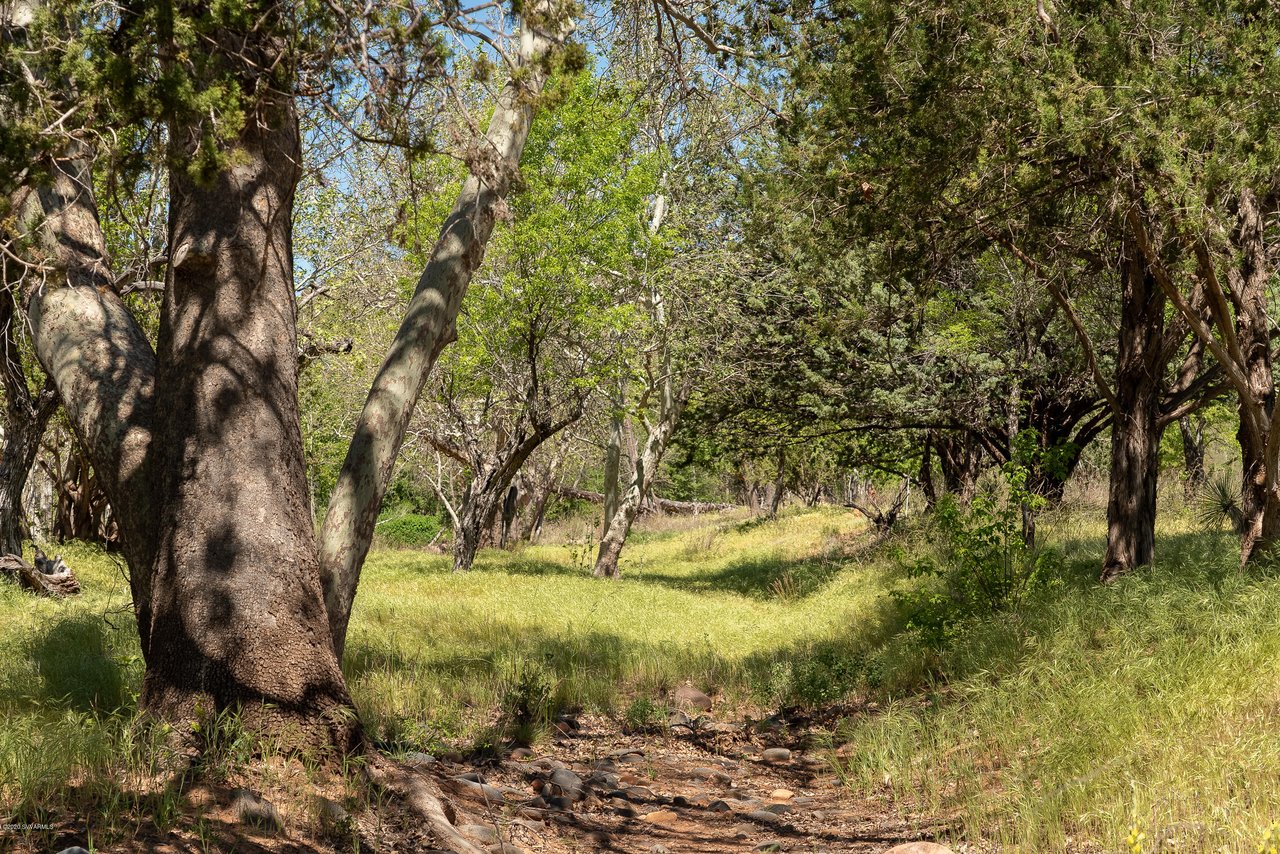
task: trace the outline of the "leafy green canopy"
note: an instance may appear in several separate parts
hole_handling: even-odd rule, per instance
[[[543,387],[561,392],[594,388],[623,370],[630,334],[642,320],[626,293],[651,252],[644,219],[650,197],[656,191],[658,155],[645,150],[636,122],[637,96],[604,79],[586,74],[555,79],[550,85],[547,109],[534,124],[522,160],[520,185],[509,204],[509,220],[498,229],[486,255],[487,272],[469,289],[458,325],[459,340],[442,355],[441,365],[452,394],[475,398],[493,394],[513,363],[535,370]],[[420,215],[415,221],[424,233],[414,244],[426,247],[439,218]]]

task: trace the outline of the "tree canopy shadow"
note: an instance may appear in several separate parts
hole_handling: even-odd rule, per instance
[[[641,566],[623,567],[623,581],[659,585],[686,592],[729,593],[760,600],[779,599],[803,599],[820,592],[841,572],[851,567],[855,558],[836,555],[788,558],[776,553],[736,560],[721,568],[707,572],[693,571],[687,574],[652,571]],[[541,577],[590,577],[590,569],[548,559],[516,557],[509,560],[477,562],[471,573],[495,573]],[[611,582],[601,579],[602,584]]]

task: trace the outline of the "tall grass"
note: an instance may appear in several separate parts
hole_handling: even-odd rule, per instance
[[[368,562],[347,647],[346,669],[353,694],[371,731],[388,743],[425,750],[441,739],[467,737],[483,729],[521,674],[533,667],[552,681],[558,706],[611,711],[634,696],[658,697],[687,679],[720,694],[723,702],[741,705],[759,701],[763,675],[800,640],[834,640],[869,609],[882,589],[874,575],[837,559],[838,540],[855,536],[862,522],[830,509],[763,525],[723,519],[704,520],[700,527],[643,530],[628,546],[621,582],[595,580],[573,545],[528,547],[515,554],[484,552],[470,574],[454,575],[447,557],[398,552],[375,553]],[[773,584],[783,576],[802,579],[805,594],[780,598]]]
[[[471,574],[453,575],[448,558],[410,550],[373,552],[366,567],[343,665],[371,735],[391,750],[454,748],[492,740],[502,713],[535,727],[559,709],[582,708],[613,713],[633,727],[658,716],[666,693],[687,679],[715,696],[719,715],[755,714],[785,705],[816,705],[853,698],[870,702],[831,732],[836,767],[856,796],[869,795],[907,811],[956,817],[954,835],[986,849],[1017,851],[1114,850],[1254,851],[1266,827],[1280,818],[1280,580],[1241,574],[1233,535],[1198,529],[1188,515],[1162,515],[1157,564],[1105,589],[1095,583],[1105,535],[1096,510],[1045,517],[1041,536],[1060,553],[1059,576],[1002,614],[964,618],[939,646],[912,631],[892,593],[914,588],[906,568],[933,553],[933,533],[917,525],[869,552],[861,521],[839,510],[793,512],[769,523],[722,516],[649,525],[628,545],[621,582],[594,580],[583,542],[483,552]],[[134,719],[141,669],[123,574],[113,558],[79,547],[68,556],[84,583],[85,595],[68,602],[40,600],[0,583],[0,820],[36,824],[74,820],[104,839],[128,837],[141,815],[156,823],[184,821],[172,791],[156,784],[164,750]],[[258,748],[238,742],[226,761],[243,763]]]
[[[899,636],[886,645],[920,657],[916,672],[928,674],[905,690],[883,692],[885,712],[846,722],[837,735],[844,746],[839,767],[855,790],[890,793],[931,811],[959,815],[962,837],[994,843],[1000,850],[1032,852],[1076,849],[1116,851],[1143,834],[1134,851],[1252,851],[1280,810],[1280,633],[1275,629],[1280,580],[1242,575],[1235,540],[1230,534],[1186,531],[1183,519],[1165,525],[1157,564],[1105,589],[1083,580],[1100,565],[1101,525],[1060,524],[1055,537],[1071,554],[1077,577],[1022,604],[1016,611],[969,624],[944,650],[926,650]]]

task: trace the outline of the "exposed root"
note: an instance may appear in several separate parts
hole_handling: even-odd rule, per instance
[[[455,826],[456,815],[450,806],[439,796],[438,789],[418,774],[370,750],[365,768],[366,774],[372,783],[400,795],[408,806],[422,818],[438,841],[457,854],[487,854],[484,850],[461,834]]]

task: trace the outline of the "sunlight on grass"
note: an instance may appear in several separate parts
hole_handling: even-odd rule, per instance
[[[875,601],[882,588],[867,572],[838,560],[842,544],[857,535],[863,524],[847,513],[828,510],[792,515],[768,524],[721,520],[691,531],[650,532],[629,545],[620,583],[595,579],[569,546],[532,546],[515,554],[485,552],[469,575],[452,575],[448,557],[385,551],[370,557],[355,610],[345,663],[353,693],[372,729],[388,741],[412,741],[466,734],[487,721],[514,673],[529,665],[547,670],[563,705],[609,710],[629,694],[657,694],[689,678],[708,691],[721,690],[735,702],[746,702],[758,674],[796,645],[842,633]],[[784,599],[774,582],[786,577],[804,593]],[[429,721],[427,732],[413,732],[413,721]]]
[[[884,714],[848,722],[839,734],[845,745],[841,768],[856,789],[919,800],[929,810],[961,815],[967,838],[995,840],[1004,851],[1063,851],[1071,840],[1092,839],[1115,851],[1133,827],[1146,833],[1150,851],[1254,851],[1265,827],[1280,815],[1280,727],[1280,635],[1274,628],[1280,581],[1242,577],[1233,536],[1190,533],[1185,519],[1167,519],[1157,566],[1106,589],[1092,585],[1050,593],[1008,615],[974,625],[932,663],[950,681],[892,704]],[[1059,541],[1072,544],[1074,558],[1094,570],[1101,562],[1102,526],[1068,521],[1055,532]]]
[[[483,553],[471,574],[453,575],[448,558],[413,550],[374,552],[365,569],[343,667],[371,736],[388,749],[403,751],[483,743],[502,709],[542,704],[553,710],[580,707],[625,716],[628,704],[659,709],[667,692],[686,679],[717,697],[717,715],[729,718],[856,698],[872,701],[872,712],[845,720],[831,735],[838,770],[856,795],[876,795],[914,814],[956,816],[956,836],[1004,851],[1121,850],[1129,833],[1146,833],[1142,851],[1254,851],[1266,828],[1280,817],[1280,642],[1280,579],[1242,576],[1234,537],[1198,529],[1186,514],[1162,514],[1157,565],[1105,589],[1095,583],[1105,533],[1095,511],[1048,514],[1040,533],[1061,555],[1060,577],[1011,611],[963,623],[942,647],[931,647],[909,628],[888,593],[912,586],[904,568],[931,551],[930,531],[911,521],[897,538],[868,553],[863,522],[840,510],[795,511],[772,523],[727,516],[651,521],[628,547],[622,582],[594,580],[582,542]],[[109,835],[128,835],[129,816],[171,808],[163,792],[144,804],[128,781],[150,773],[157,752],[133,721],[142,670],[121,562],[90,547],[64,548],[86,593],[64,603],[37,598],[0,583],[0,815],[35,823],[61,815],[88,816]]]

